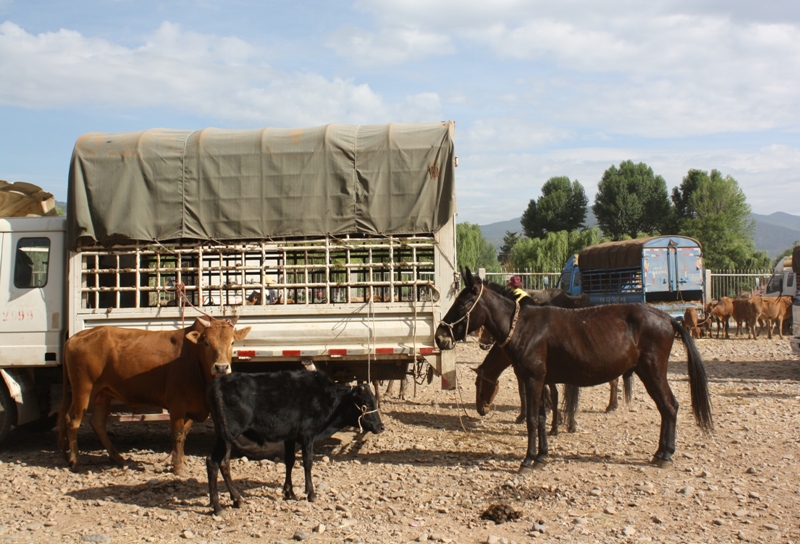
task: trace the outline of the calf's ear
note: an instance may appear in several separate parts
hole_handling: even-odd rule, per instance
[[[234,333],[234,339],[236,340],[240,340],[244,339],[251,330],[251,327],[246,327],[244,328],[235,330]]]
[[[201,335],[199,332],[195,331],[190,331],[192,332],[187,333],[185,337],[190,341],[195,344],[197,344]]]

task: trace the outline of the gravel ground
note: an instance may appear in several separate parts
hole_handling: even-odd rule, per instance
[[[188,479],[174,478],[165,462],[171,446],[167,424],[116,424],[111,438],[134,467],[114,468],[87,423],[78,436],[83,465],[80,474],[71,473],[55,447],[55,432],[28,433],[15,431],[0,453],[0,471],[6,484],[0,490],[0,542],[274,542],[300,540],[315,542],[599,542],[800,542],[799,430],[800,365],[784,340],[700,339],[698,343],[709,373],[716,434],[703,436],[691,415],[685,357],[681,343],[674,344],[669,380],[681,405],[674,467],[661,470],[648,463],[657,446],[659,419],[653,403],[636,380],[632,404],[606,415],[607,386],[583,390],[578,418],[579,432],[550,438],[551,461],[544,469],[522,477],[515,473],[525,453],[525,426],[514,424],[517,408],[516,382],[510,370],[503,375],[495,412],[482,419],[474,411],[474,382],[468,365],[477,365],[486,354],[473,343],[458,346],[459,389],[441,392],[437,382],[410,386],[408,401],[386,400],[382,410],[385,433],[360,437],[345,431],[318,445],[314,473],[318,502],[282,500],[283,464],[268,460],[234,460],[231,475],[248,497],[243,509],[226,508],[222,516],[211,516],[204,460],[214,439],[211,422],[194,427],[187,441]],[[519,519],[498,523],[480,518],[491,505],[498,505]],[[298,464],[293,476],[297,494],[303,499],[303,474]],[[221,496],[224,507],[231,504],[226,492]]]

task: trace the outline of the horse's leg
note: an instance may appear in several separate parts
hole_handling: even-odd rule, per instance
[[[579,403],[580,387],[573,385],[565,384],[564,399],[564,404],[565,422],[567,426],[567,432],[572,433],[577,432],[577,425],[575,417]]]
[[[545,388],[549,389],[549,398],[551,406],[552,414],[551,427],[550,434],[554,436],[558,435],[559,427],[559,417],[560,419],[558,392],[557,384],[544,385]],[[546,396],[543,396],[542,402],[544,406]],[[543,388],[543,395],[547,394]]]
[[[521,423],[526,420],[527,408],[526,396],[525,387],[523,382],[517,374],[518,389],[520,401],[520,411],[514,423]]]
[[[648,393],[654,401],[661,416],[661,423],[658,449],[651,462],[661,467],[670,466],[672,462],[672,455],[675,451],[676,423],[679,405],[667,381],[667,355],[661,363],[653,359],[646,361],[639,361],[636,372],[642,381]]]
[[[538,467],[543,461],[538,459],[537,452],[537,436],[539,434],[539,420],[544,425],[544,417],[540,418],[540,406],[542,398],[543,385],[543,379],[538,380],[531,376],[525,376],[523,380],[526,396],[526,423],[528,438],[526,456],[520,467],[519,472],[523,473]]]
[[[610,388],[610,392],[609,403],[605,411],[610,412],[615,411],[618,407],[618,383],[619,381],[618,378],[609,382]]]

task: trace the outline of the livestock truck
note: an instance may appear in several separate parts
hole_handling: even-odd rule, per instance
[[[570,257],[560,273],[559,288],[573,295],[586,294],[593,304],[630,303],[645,303],[659,308],[682,321],[686,309],[692,307],[701,312],[704,300],[704,276],[702,262],[702,250],[699,242],[691,238],[671,235],[603,243],[588,247],[576,255]]]
[[[0,406],[0,439],[5,438],[11,426],[39,422],[51,424],[61,398],[63,344],[68,337],[92,327],[111,326],[154,330],[177,329],[203,315],[238,320],[238,326],[253,327],[245,339],[234,346],[234,370],[269,370],[311,364],[340,381],[403,378],[409,373],[440,375],[443,389],[455,385],[454,352],[439,352],[434,343],[434,329],[457,295],[453,122],[362,126],[331,125],[304,129],[218,130],[181,131],[160,129],[120,134],[89,133],[77,139],[71,161],[66,217],[0,218]],[[161,419],[163,413],[122,415],[123,420]]]

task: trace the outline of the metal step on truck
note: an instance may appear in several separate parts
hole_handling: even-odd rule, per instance
[[[71,161],[67,217],[0,219],[0,296],[3,324],[0,328],[0,404],[0,440],[13,425],[49,420],[60,403],[62,345],[67,338],[83,330],[104,325],[154,330],[177,329],[204,313],[217,318],[235,318],[252,332],[234,346],[234,371],[267,370],[312,364],[338,381],[395,379],[429,370],[440,377],[443,389],[455,386],[455,354],[437,350],[433,337],[435,328],[457,295],[453,122],[364,126],[333,125],[304,129],[222,130],[179,131],[162,129],[120,134],[87,133],[77,141]],[[133,414],[128,419],[149,419]]]
[[[646,303],[661,309],[682,322],[686,308],[693,307],[700,313],[703,309],[705,297],[705,277],[702,261],[702,250],[698,241],[684,236],[667,235],[598,244],[586,248],[577,255],[571,256],[563,268],[558,287],[572,295],[587,294],[592,304],[635,303]]]

